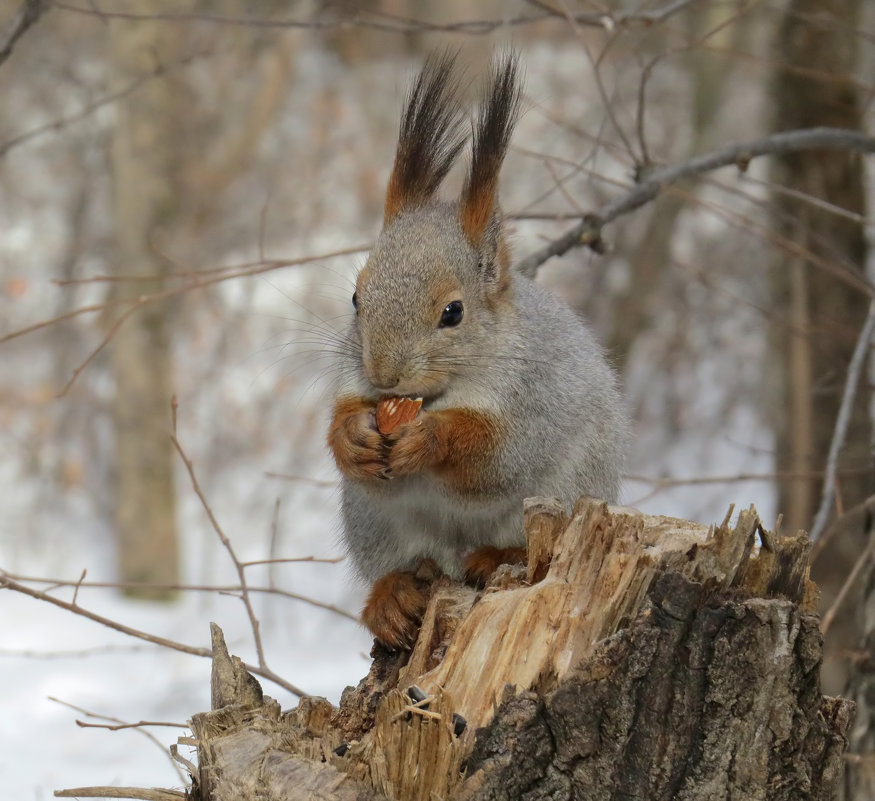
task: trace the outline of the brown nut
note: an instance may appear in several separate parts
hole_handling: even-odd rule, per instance
[[[419,412],[423,402],[422,398],[391,397],[382,399],[376,406],[376,420],[378,431],[384,435],[389,435],[402,425],[415,419]]]

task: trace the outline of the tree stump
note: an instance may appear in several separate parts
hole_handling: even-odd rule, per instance
[[[526,506],[529,565],[501,568],[482,594],[442,578],[435,581],[420,635],[412,654],[391,652],[375,645],[371,673],[355,688],[347,688],[337,709],[323,699],[305,697],[295,710],[282,713],[226,651],[216,626],[212,710],[191,720],[200,765],[190,796],[200,801],[362,799],[498,801],[502,799],[620,799],[700,801],[720,799],[832,799],[843,771],[843,753],[854,704],[820,695],[821,639],[815,609],[817,590],[808,577],[807,535],[780,537],[764,529],[753,508],[712,528],[582,498],[570,519],[553,500],[530,499]]]

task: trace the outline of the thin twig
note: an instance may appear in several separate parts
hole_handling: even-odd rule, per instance
[[[119,90],[103,96],[85,105],[73,113],[23,132],[0,144],[0,158],[4,157],[13,149],[35,138],[47,133],[59,131],[85,119],[102,108],[125,98],[137,91],[141,86],[150,81],[165,75],[175,68],[185,66],[198,58],[208,54],[198,53],[183,58],[169,66],[159,65],[150,71],[139,76]]]
[[[875,552],[875,537],[870,530],[867,545],[856,561],[852,569],[846,578],[835,599],[830,607],[824,615],[821,624],[821,632],[825,637],[848,593],[857,580],[864,567],[868,564]]]
[[[645,135],[645,110],[647,95],[647,85],[657,65],[665,58],[702,49],[708,45],[710,40],[729,26],[733,25],[756,5],[757,0],[752,0],[729,16],[697,37],[677,47],[668,48],[659,53],[646,64],[642,68],[638,87],[636,109],[636,130],[641,153],[640,168],[649,168],[652,164],[647,145]]]
[[[750,175],[744,175],[744,183],[761,187],[771,194],[778,194],[792,198],[817,209],[861,225],[870,226],[875,225],[871,218],[838,206],[810,193],[791,188],[770,180],[762,180]],[[735,191],[731,188],[716,181],[717,186],[728,191]],[[751,198],[748,194],[746,197]]]
[[[166,281],[187,279],[199,285],[207,281],[214,282],[223,276],[238,277],[249,275],[256,275],[283,267],[303,265],[314,261],[364,253],[371,249],[371,244],[362,244],[353,247],[295,259],[280,259],[264,260],[196,269],[187,269],[174,260],[169,254],[161,250],[157,245],[153,245],[155,253],[174,267],[174,272],[162,273],[158,272],[121,275],[101,274],[65,279],[52,279],[52,283],[57,286],[65,286],[96,283],[153,283],[160,280]]]
[[[141,582],[115,582],[85,581],[79,582],[70,580],[25,576],[0,571],[0,576],[6,576],[18,582],[48,584],[50,588],[74,586],[78,585],[85,588],[100,588],[122,590],[147,590],[191,592],[229,593],[239,592],[241,588],[237,585],[160,584]],[[334,605],[322,602],[310,597],[273,587],[249,586],[249,593],[261,593],[278,595],[335,613],[351,621],[358,623],[360,619],[348,611]],[[79,652],[60,652],[66,655]],[[9,651],[0,651],[1,654]]]
[[[866,294],[873,294],[872,286],[862,274],[844,261],[824,257],[780,234],[771,227],[761,223],[762,214],[757,217],[742,214],[707,200],[695,192],[689,193],[675,185],[671,190],[687,203],[699,206],[722,219],[734,228],[748,235],[752,232],[769,244],[804,259],[854,290]],[[705,178],[703,183],[751,203],[760,208],[765,208],[767,204],[765,200],[745,192],[743,187],[750,183],[771,189],[773,184],[744,175],[741,186],[732,185],[716,178]],[[577,166],[578,171],[586,173],[590,177],[609,186],[628,189],[628,183],[602,175],[570,160],[517,147],[516,151],[539,159]],[[871,220],[844,210],[804,193],[798,193],[798,199],[825,211],[871,226],[875,225]],[[507,215],[507,219],[546,219],[560,221],[572,219],[580,219],[580,215],[564,213],[554,214],[512,214]],[[751,305],[749,301],[741,299],[738,295],[729,295],[735,299]],[[542,200],[543,196],[529,205],[534,205]],[[805,331],[797,331],[800,336],[807,335]],[[705,276],[704,271],[697,271],[700,275]],[[777,186],[774,191],[780,192],[781,188]]]
[[[81,728],[99,728],[114,731],[129,729],[148,727],[149,726],[178,728],[187,729],[188,725],[174,722],[148,721],[142,720],[135,723],[119,723],[115,724],[103,723],[88,723],[77,719],[75,724]]]
[[[875,299],[870,304],[869,310],[856,344],[848,369],[846,380],[827,459],[821,502],[810,532],[811,541],[815,544],[824,531],[831,511],[835,494],[835,483],[839,454],[844,444],[850,422],[853,405],[859,382],[866,360],[866,356],[875,333]]]
[[[574,15],[563,0],[556,0],[561,4],[562,14],[578,38],[582,49],[591,68],[594,81],[601,100],[603,112],[634,163],[638,163],[638,158],[623,128],[619,123],[614,112],[614,104],[608,94],[603,82],[600,67],[601,58],[597,59],[594,58],[581,29],[581,25],[575,21]]]
[[[126,635],[167,648],[196,656],[212,658],[213,654],[211,649],[191,646],[133,628],[79,606],[54,597],[46,593],[29,587],[14,580],[0,570],[0,589],[9,589],[74,613]],[[243,667],[249,672],[269,680],[297,696],[303,696],[304,692],[270,670],[263,669],[259,666],[243,663]]]
[[[169,12],[148,14],[131,12],[103,11],[99,13],[92,10],[55,0],[56,7],[64,11],[110,19],[112,18],[171,22],[192,21],[215,24],[265,28],[287,28],[329,30],[336,29],[369,29],[393,33],[462,33],[472,35],[487,35],[498,29],[529,25],[563,16],[552,10],[497,19],[470,20],[441,24],[384,13],[359,14],[352,18],[322,19],[287,19],[227,16],[195,12]],[[649,27],[677,13],[696,0],[674,0],[661,9],[620,12],[581,12],[572,16],[577,24],[609,30],[619,26],[639,24]]]
[[[171,441],[187,470],[193,489],[199,500],[206,514],[213,529],[228,553],[235,567],[240,583],[240,595],[246,609],[253,635],[259,666],[265,669],[265,660],[259,622],[254,612],[247,585],[244,566],[239,560],[229,539],[220,525],[198,482],[194,469],[193,464],[186,454],[174,432],[171,436]]]
[[[266,471],[264,475],[267,477],[311,484],[318,487],[331,488],[337,488],[339,484],[338,480],[316,479],[306,476]]]
[[[51,0],[25,0],[8,24],[0,37],[0,64],[4,63],[10,56],[17,42],[39,19],[52,5]]]
[[[145,304],[163,300],[191,290],[205,288],[225,281],[243,277],[254,276],[286,267],[294,267],[306,265],[317,261],[349,255],[355,255],[370,248],[360,245],[353,247],[316,255],[287,260],[272,261],[267,263],[256,263],[206,278],[198,277],[198,272],[193,272],[189,281],[179,286],[140,296],[133,300],[129,298],[120,298],[103,303],[84,306],[50,319],[45,320],[0,336],[0,344],[84,314],[96,313],[123,303]],[[157,276],[147,276],[141,280],[154,280]],[[102,276],[84,281],[102,280]]]
[[[809,480],[813,478],[820,478],[824,476],[824,471],[810,470],[812,471],[776,471],[764,473],[743,473],[727,475],[684,477],[652,477],[635,474],[627,474],[623,476],[623,480],[665,488],[671,487],[758,481],[773,482],[777,480]],[[846,472],[856,475],[868,473],[868,467]]]
[[[168,789],[123,787],[95,786],[58,790],[54,791],[54,797],[78,797],[99,798],[136,799],[143,801],[174,801],[187,798],[186,792]]]
[[[64,601],[39,590],[34,589],[14,580],[6,573],[0,571],[0,589],[8,589],[51,604],[62,609],[73,612],[84,617],[121,633],[161,646],[192,655],[211,658],[213,652],[207,648],[191,646],[129,627],[116,621],[93,612],[79,605]]]
[[[735,145],[694,158],[680,164],[657,170],[623,196],[609,203],[583,220],[564,234],[518,263],[516,270],[532,278],[541,265],[554,256],[562,255],[573,248],[586,245],[597,249],[602,243],[601,238],[602,230],[608,223],[645,205],[678,181],[730,165],[735,165],[744,171],[752,159],[766,155],[816,149],[842,150],[875,153],[875,138],[859,131],[831,128],[811,128],[779,133],[748,142]],[[869,295],[875,297],[875,289],[870,288]]]
[[[110,331],[74,371],[72,378],[59,395],[65,395],[83,370],[105,346],[123,322],[129,318],[134,312],[148,304],[164,300],[191,290],[202,289],[229,280],[246,276],[252,276],[289,266],[298,266],[322,259],[361,252],[363,248],[358,246],[326,254],[285,261],[272,262],[246,267],[242,269],[217,275],[207,279],[193,279],[179,286],[139,296],[135,299],[118,298],[100,304],[85,306],[0,336],[0,344],[48,327],[59,322],[71,319],[84,314],[100,312],[122,303],[128,303],[128,307],[123,312]]]
[[[74,369],[70,378],[67,383],[58,394],[58,398],[64,397],[69,391],[79,376],[97,356],[109,343],[124,323],[128,319],[139,309],[149,302],[148,296],[143,296],[132,303],[116,320],[99,343],[79,365]]]
[[[311,564],[337,564],[343,561],[345,557],[341,556],[335,557],[319,557],[307,556],[309,557],[285,558],[281,557],[247,561],[240,563],[241,567],[247,567],[261,565],[290,564],[310,563]]]
[[[88,717],[109,721],[115,724],[120,728],[136,728],[139,733],[151,741],[164,755],[168,756],[166,745],[159,740],[155,735],[143,728],[138,724],[126,724],[120,719],[96,713],[49,695],[48,700],[71,709]],[[185,783],[186,779],[175,760],[170,759],[172,765],[181,782]],[[76,724],[81,727],[110,727],[106,724],[88,724],[76,719]],[[175,728],[188,729],[185,724],[159,724],[171,726]]]
[[[14,649],[4,648],[0,649],[0,657],[6,657],[43,660],[54,659],[80,659],[98,655],[119,654],[131,654],[144,651],[146,646],[133,645],[123,646],[108,646],[97,646],[78,649],[41,650],[33,649]]]
[[[85,580],[87,573],[87,569],[83,569],[79,579],[76,583],[74,588],[74,592],[72,602],[74,606],[77,604],[78,594],[83,581]]]
[[[267,677],[298,697],[305,693],[272,671],[267,665],[260,630],[260,625],[252,604],[246,579],[244,566],[237,557],[230,540],[218,522],[199,484],[191,461],[184,451],[175,434],[171,434],[171,442],[185,465],[193,488],[213,528],[229,555],[236,569],[240,583],[240,597],[247,612],[253,636],[258,661],[259,675]]]

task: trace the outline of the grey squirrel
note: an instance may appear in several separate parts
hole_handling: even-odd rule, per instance
[[[513,272],[497,193],[499,173],[520,108],[517,55],[506,54],[495,61],[486,95],[473,126],[471,160],[460,198],[453,203],[436,199],[436,192],[467,141],[453,55],[431,56],[411,87],[401,119],[398,147],[386,195],[383,230],[357,279],[352,301],[356,313],[338,348],[339,383],[327,441],[342,475],[343,540],[356,571],[374,586],[361,616],[378,640],[393,648],[410,648],[426,605],[429,579],[441,573],[481,585],[499,563],[524,561],[523,498],[537,495],[556,496],[570,506],[581,494],[616,502],[627,427],[616,378],[588,329],[569,307],[527,278]],[[376,411],[381,399],[423,398],[420,412],[389,433],[380,433]]]

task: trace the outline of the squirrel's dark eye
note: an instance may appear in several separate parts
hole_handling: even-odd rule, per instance
[[[452,327],[456,326],[461,322],[463,315],[463,302],[458,300],[450,303],[446,306],[442,313],[440,321],[440,327]]]
[[[358,307],[357,292],[354,291],[353,295],[352,296],[352,304],[353,306],[357,311]]]

